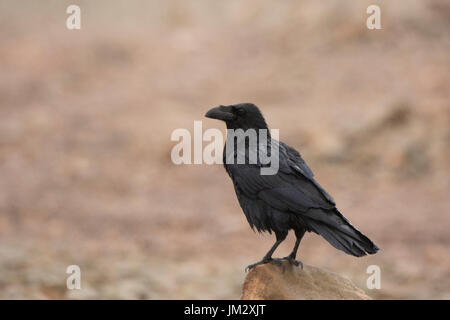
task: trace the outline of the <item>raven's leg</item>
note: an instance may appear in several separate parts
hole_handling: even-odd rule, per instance
[[[296,242],[292,251],[288,256],[283,259],[286,259],[293,264],[297,266],[299,266],[300,265],[303,270],[303,263],[300,261],[296,260],[296,257],[299,245],[304,235],[306,230],[305,229],[301,229],[299,230],[295,230],[296,240]]]
[[[286,232],[276,233],[276,241],[269,251],[266,254],[259,262],[247,266],[246,271],[248,271],[255,267],[255,266],[268,263],[272,261],[273,261],[272,256],[274,252],[277,248],[285,239],[287,235],[287,230]]]

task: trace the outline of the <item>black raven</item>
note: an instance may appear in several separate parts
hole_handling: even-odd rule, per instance
[[[269,150],[270,146],[276,144],[278,148],[278,157],[274,161],[278,161],[278,170],[275,174],[267,175],[261,174],[261,168],[265,166],[259,159],[254,163],[230,161],[237,158],[239,152],[238,148],[228,149],[229,141],[228,137],[225,146],[223,156],[225,168],[232,180],[238,200],[251,227],[260,231],[275,232],[276,242],[263,258],[258,262],[247,267],[251,269],[260,264],[286,259],[294,264],[304,266],[301,262],[295,259],[300,242],[306,231],[318,233],[327,240],[332,246],[349,254],[357,257],[376,253],[379,249],[373,242],[354,227],[350,223],[338,210],[333,199],[319,184],[314,178],[313,173],[301,156],[295,149],[271,137],[265,120],[258,107],[251,103],[242,103],[237,105],[221,106],[213,108],[206,113],[205,117],[222,120],[226,123],[228,135],[231,130],[241,130],[241,132],[267,130],[267,136],[265,150]],[[295,232],[296,242],[292,252],[287,257],[280,259],[273,259],[272,255],[291,229]],[[250,149],[262,147],[259,142],[253,145],[249,144],[247,135],[244,142],[245,160],[249,160],[249,154],[261,151]]]

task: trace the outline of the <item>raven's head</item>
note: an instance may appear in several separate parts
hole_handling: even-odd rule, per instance
[[[224,106],[222,105],[211,109],[204,115],[209,118],[221,120],[225,122],[228,129],[241,129],[245,130],[250,129],[268,129],[267,125],[263,116],[257,106],[251,103],[243,103],[234,105]]]

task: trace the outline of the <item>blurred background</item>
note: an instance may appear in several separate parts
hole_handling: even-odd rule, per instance
[[[221,165],[173,165],[170,158],[172,130],[183,127],[193,132],[193,120],[203,120],[203,129],[215,127],[225,130],[223,124],[203,117],[209,107],[251,101],[261,108],[271,128],[280,129],[280,139],[298,149],[315,172],[319,182],[333,195],[342,213],[383,249],[376,255],[357,259],[336,250],[318,235],[308,233],[300,248],[301,261],[347,276],[374,298],[450,299],[450,36],[450,4],[447,0],[359,1],[174,1],[0,1],[0,299],[62,299],[121,298],[125,299],[240,298],[245,266],[260,259],[273,243],[273,236],[256,234],[250,229],[234,195],[232,184]],[[81,266],[82,290],[66,290],[66,267],[73,264]],[[381,290],[366,290],[366,268],[373,263],[381,267]],[[366,29],[366,9],[371,3],[380,5],[382,30]],[[66,29],[66,9],[71,3],[81,6],[81,30]],[[286,256],[294,242],[292,234],[275,255]]]

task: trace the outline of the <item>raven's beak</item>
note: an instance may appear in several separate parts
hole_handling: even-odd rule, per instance
[[[205,117],[215,119],[226,121],[229,121],[234,119],[235,117],[230,106],[219,106],[211,109],[205,114]]]

